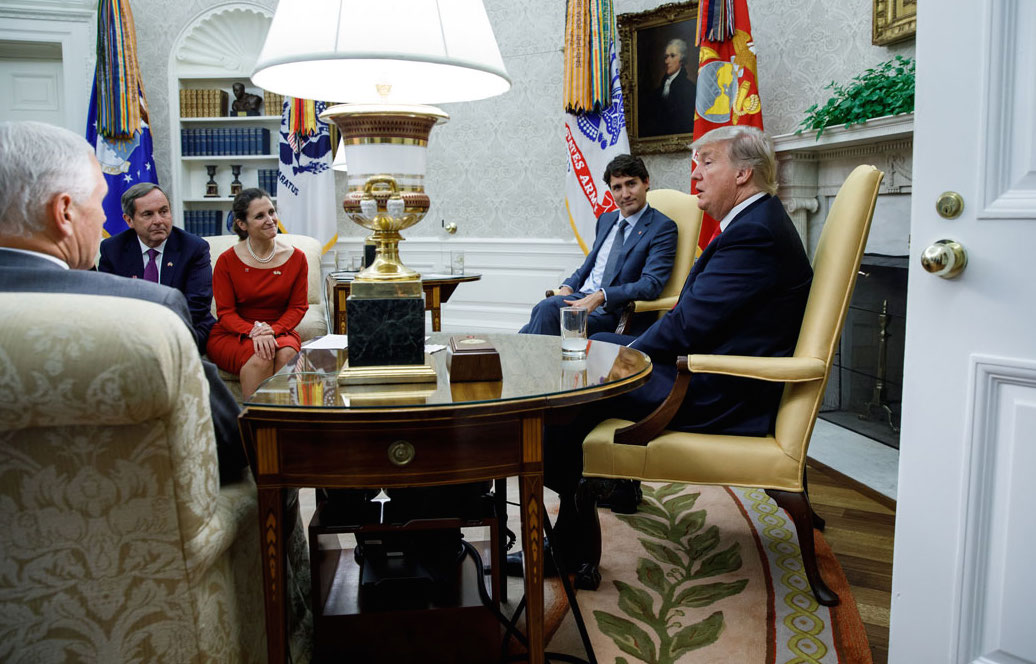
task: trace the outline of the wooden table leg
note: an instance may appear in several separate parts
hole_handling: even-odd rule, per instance
[[[436,332],[441,331],[441,310],[440,291],[438,286],[432,288],[429,294],[430,302],[429,306],[432,313],[432,330]]]
[[[544,607],[543,573],[544,568],[543,553],[543,482],[541,473],[520,476],[520,500],[522,512],[522,531],[526,601],[527,633],[529,645],[529,664],[542,664],[544,656],[544,636],[543,629]]]
[[[265,614],[269,664],[279,664],[286,661],[286,574],[287,568],[283,538],[283,509],[284,499],[281,488],[258,488],[258,493],[261,545],[265,606]]]

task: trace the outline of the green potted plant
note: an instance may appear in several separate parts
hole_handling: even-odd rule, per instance
[[[800,133],[804,130],[817,130],[816,139],[820,138],[826,127],[843,124],[849,126],[862,123],[873,118],[912,112],[914,108],[915,64],[913,59],[897,55],[892,59],[877,65],[852,79],[847,86],[833,81],[824,88],[832,90],[834,94],[821,106],[814,104],[806,110],[806,116],[796,133]]]

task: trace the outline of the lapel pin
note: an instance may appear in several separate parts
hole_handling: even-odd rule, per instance
[[[167,262],[166,266],[169,267],[173,267],[173,262],[169,261],[171,262]]]

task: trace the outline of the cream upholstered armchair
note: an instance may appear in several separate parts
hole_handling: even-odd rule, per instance
[[[670,277],[657,298],[649,301],[637,300],[628,304],[617,327],[617,333],[627,333],[634,314],[643,312],[656,311],[660,317],[675,305],[695,259],[703,213],[697,206],[697,196],[670,189],[648,190],[646,202],[675,222],[678,230],[677,249]]]
[[[322,276],[320,262],[322,247],[316,239],[309,236],[296,234],[281,234],[279,237],[306,254],[308,269],[308,310],[296,329],[303,342],[329,333],[326,306],[323,300]],[[210,245],[210,260],[213,268],[219,255],[241,240],[235,234],[204,237]],[[239,378],[235,375],[221,370],[220,375],[239,402],[242,400]],[[212,306],[212,314],[216,317],[216,305],[214,300]]]
[[[807,578],[820,604],[835,605],[839,600],[820,577],[815,556],[812,527],[824,527],[808,503],[805,470],[808,445],[821,402],[866,243],[882,173],[872,166],[859,166],[850,174],[836,197],[823,228],[814,259],[814,278],[793,357],[754,357],[711,355],[694,355],[678,358],[679,375],[670,396],[656,411],[638,424],[612,418],[599,424],[583,441],[584,476],[763,488],[789,514],[795,524]],[[724,374],[785,383],[773,434],[763,437],[714,435],[665,430],[666,425],[684,398],[693,372]]]
[[[160,305],[132,299],[90,295],[0,293],[0,475],[0,661],[266,662],[256,491],[250,478],[221,488],[205,378],[191,333],[176,315]]]

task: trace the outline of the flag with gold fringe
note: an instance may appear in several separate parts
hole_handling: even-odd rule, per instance
[[[763,129],[756,63],[747,0],[700,0],[696,31],[696,42],[699,47],[699,60],[693,136],[696,140],[712,129],[727,125],[748,125]],[[703,250],[720,231],[719,221],[705,214],[698,245]],[[695,193],[695,181],[691,180],[691,192]]]
[[[325,102],[285,97],[283,104],[279,146],[279,172],[277,192],[278,215],[282,232],[307,235],[316,238],[327,252],[337,241],[337,229],[334,178],[332,168],[332,146],[328,124],[318,118],[325,108]]]
[[[100,0],[98,7],[97,34],[97,59],[86,128],[86,140],[93,145],[109,190],[102,204],[105,212],[104,236],[114,235],[128,228],[121,211],[121,196],[129,187],[142,182],[158,182],[153,156],[152,137],[148,120],[148,109],[137,56],[134,20],[128,0]]]
[[[564,73],[565,139],[568,156],[568,166],[565,185],[565,200],[570,224],[582,251],[586,254],[593,243],[596,219],[602,214],[616,208],[611,192],[601,178],[607,164],[616,156],[630,151],[625,119],[615,43],[614,17],[611,0],[569,0],[567,10]]]

